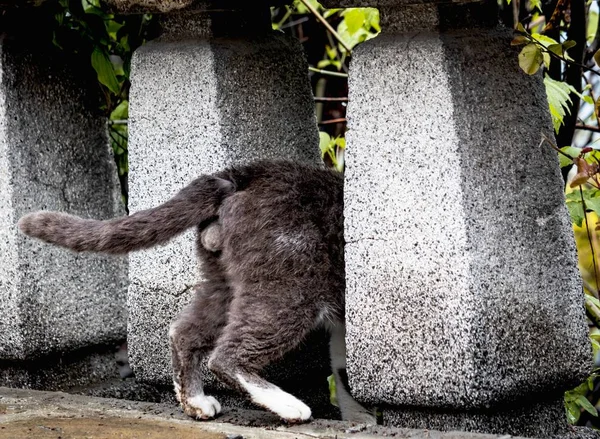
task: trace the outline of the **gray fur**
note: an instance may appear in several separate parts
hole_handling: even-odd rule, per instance
[[[193,398],[204,396],[199,366],[202,357],[209,355],[209,368],[223,381],[234,388],[249,394],[255,401],[290,421],[301,420],[269,403],[262,403],[248,389],[264,389],[267,395],[281,395],[283,401],[298,401],[258,376],[264,367],[299,345],[312,330],[323,324],[340,327],[344,319],[343,176],[338,173],[320,167],[283,161],[264,161],[244,166],[233,167],[214,175],[200,177],[163,205],[122,218],[105,221],[86,220],[60,213],[40,212],[28,215],[18,222],[23,233],[78,251],[121,253],[148,247],[165,241],[192,226],[198,227],[197,250],[205,280],[196,286],[194,299],[171,326],[170,335],[175,384],[181,404],[188,415],[199,418],[211,417],[215,414],[188,402]]]

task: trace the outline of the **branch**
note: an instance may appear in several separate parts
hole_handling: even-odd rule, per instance
[[[319,69],[313,67],[309,67],[309,71],[325,75],[343,78],[348,78],[348,74],[345,73],[335,72]]]
[[[346,50],[349,53],[353,52],[346,44],[341,37],[337,32],[317,10],[306,0],[300,0],[303,4],[326,28],[338,41]]]
[[[596,132],[600,133],[600,128],[592,126],[579,124],[575,126],[575,129]]]
[[[315,97],[313,98],[315,102],[348,102],[348,98],[346,97]]]
[[[344,123],[347,121],[346,118],[335,118],[337,119],[333,119],[320,122],[319,125],[323,125],[340,123]]]

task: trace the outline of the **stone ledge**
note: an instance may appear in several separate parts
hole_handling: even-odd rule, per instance
[[[336,438],[368,439],[380,437],[394,437],[398,439],[507,439],[511,437],[459,432],[443,432],[359,425],[338,421],[315,420],[307,424],[292,426],[283,425],[273,414],[260,411],[233,409],[226,410],[217,420],[206,422],[192,421],[173,405],[71,395],[59,392],[45,392],[4,388],[0,387],[0,436],[15,438],[31,437],[31,428],[36,428],[36,438],[56,438],[57,430],[50,430],[60,428],[60,435],[64,437],[78,437],[95,429],[101,424],[103,438],[131,437],[134,432],[138,434],[143,430],[149,438],[170,437],[204,439],[224,439],[238,436],[247,439],[289,439],[304,437],[316,439]]]

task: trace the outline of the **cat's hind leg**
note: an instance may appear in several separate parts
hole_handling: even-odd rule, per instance
[[[376,424],[376,418],[374,412],[365,408],[354,399],[350,393],[346,371],[345,325],[341,322],[337,322],[330,327],[331,334],[330,343],[330,351],[332,371],[335,379],[336,398],[343,420],[368,424]]]
[[[179,316],[171,325],[169,335],[171,349],[173,372],[173,379],[176,396],[186,414],[191,417],[198,419],[209,419],[220,413],[221,407],[219,403],[215,398],[204,393],[203,380],[200,366],[202,359],[210,353],[226,322],[227,310],[231,297],[229,290],[224,286],[219,289],[209,283],[198,286],[193,301],[185,307]]]
[[[229,321],[217,343],[209,361],[209,368],[223,381],[232,387],[246,394],[255,403],[275,413],[289,422],[300,422],[308,420],[312,414],[310,408],[297,398],[262,378],[258,373],[268,364],[279,359],[287,352],[298,346],[315,326],[319,319],[319,305],[304,297],[303,290],[294,285],[272,282],[261,282],[237,292],[230,308]]]

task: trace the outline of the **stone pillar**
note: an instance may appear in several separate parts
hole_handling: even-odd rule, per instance
[[[233,163],[241,163],[263,158],[284,157],[300,161],[319,162],[318,134],[306,60],[297,41],[271,29],[268,9],[255,6],[248,11],[190,12],[166,14],[162,19],[164,34],[136,51],[132,65],[129,121],[130,211],[134,212],[162,203],[198,175],[217,171]],[[130,255],[129,319],[128,334],[130,360],[137,378],[146,381],[171,385],[171,364],[167,336],[169,324],[191,297],[191,286],[200,280],[194,252],[194,231],[190,231],[168,245]],[[306,387],[305,373],[318,371],[321,382],[317,382],[326,398],[328,368],[327,339],[322,339],[316,354],[313,348],[307,353],[311,364],[293,367],[293,373],[279,373],[281,379],[291,378],[297,386]],[[295,357],[290,362],[303,361]]]
[[[16,222],[22,215],[40,209],[65,211],[89,217],[109,218],[124,214],[114,160],[107,141],[106,122],[98,110],[100,101],[99,91],[88,60],[75,60],[48,48],[29,31],[37,27],[34,13],[26,11],[18,15],[9,13],[3,18],[14,25],[4,30],[0,43],[0,351],[1,384],[52,388],[52,374],[39,378],[36,373],[55,366],[53,362],[76,363],[75,354],[65,354],[76,350],[85,351],[95,345],[109,345],[112,352],[115,342],[126,337],[126,300],[127,262],[123,259],[94,255],[77,254],[24,237],[17,231]],[[70,376],[71,381],[80,384],[94,375],[95,356],[87,366],[79,365],[79,377]],[[115,374],[114,356],[111,351],[110,367]],[[21,34],[18,29],[27,29],[28,34]]]
[[[511,30],[496,27],[495,7],[482,4],[450,5],[401,5],[401,1],[382,1],[383,34],[355,48],[350,69],[345,199],[348,376],[355,397],[384,407],[384,421],[398,426],[443,429],[459,429],[501,434],[547,436],[567,428],[561,393],[584,379],[591,368],[591,354],[571,223],[564,202],[563,187],[555,151],[540,142],[542,133],[552,137],[552,127],[541,76],[528,76],[519,69],[517,51],[510,47]]]

